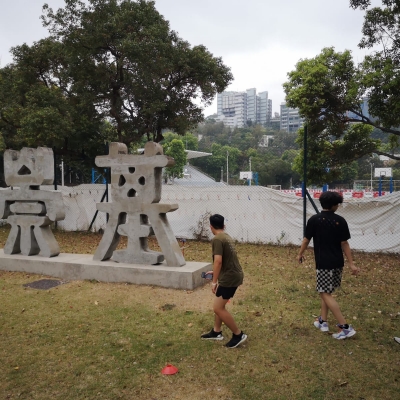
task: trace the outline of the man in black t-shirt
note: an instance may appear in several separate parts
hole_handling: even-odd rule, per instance
[[[298,256],[298,260],[301,264],[303,260],[303,254],[312,238],[314,242],[314,252],[316,267],[316,273],[317,281],[316,290],[320,293],[321,301],[321,314],[314,323],[314,326],[324,332],[330,331],[327,321],[328,310],[330,310],[338,321],[339,332],[332,335],[335,339],[345,339],[354,335],[356,332],[352,326],[347,324],[338,304],[332,295],[335,289],[340,287],[344,262],[343,251],[348,261],[353,274],[355,275],[359,272],[359,268],[354,265],[348,240],[350,236],[349,228],[345,219],[335,213],[339,206],[343,201],[342,197],[339,193],[327,191],[320,196],[320,202],[323,209],[321,213],[313,216],[308,220],[305,235]]]

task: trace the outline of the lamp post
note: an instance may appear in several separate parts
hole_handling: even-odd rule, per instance
[[[250,173],[249,186],[251,186],[252,173],[251,162],[251,155],[249,158],[249,165]]]
[[[372,193],[373,190],[373,169],[374,163],[370,163],[371,167],[370,182],[370,187]]]
[[[227,185],[229,185],[229,158],[228,160],[229,155],[229,151],[227,151],[227,156],[226,160],[227,168]]]

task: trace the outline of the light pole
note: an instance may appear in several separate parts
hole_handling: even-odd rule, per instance
[[[371,167],[370,182],[370,187],[372,193],[373,190],[373,169],[374,163],[370,163]]]
[[[251,155],[249,158],[249,165],[250,173],[249,186],[251,186],[252,173],[251,162]]]
[[[64,186],[64,164],[62,159],[60,166],[61,168],[61,186]]]
[[[227,156],[226,160],[227,166],[226,171],[227,169],[227,185],[229,185],[229,158],[228,160],[229,155],[229,151],[227,151]]]

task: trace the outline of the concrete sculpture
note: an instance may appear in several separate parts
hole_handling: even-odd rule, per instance
[[[50,148],[39,147],[36,149],[24,147],[21,151],[9,150],[4,151],[4,171],[6,184],[20,189],[13,188],[13,190],[0,192],[0,218],[6,219],[11,226],[11,230],[4,248],[4,254],[14,254],[21,253],[27,256],[38,254],[45,257],[55,257],[61,252],[49,225],[54,221],[65,219],[64,207],[61,193],[45,191],[40,191],[40,185],[52,184],[54,177],[54,165],[53,152]]]
[[[97,210],[109,213],[109,219],[102,239],[92,259],[101,261],[111,259],[120,263],[137,264],[160,264],[165,258],[167,266],[178,267],[185,265],[185,261],[179,246],[167,219],[166,213],[179,209],[177,204],[159,204],[161,197],[162,175],[162,168],[174,165],[174,160],[170,157],[164,155],[162,146],[153,142],[146,142],[143,155],[129,155],[126,144],[118,143],[111,143],[109,149],[109,155],[96,157],[95,162],[98,167],[111,167],[111,191],[112,203],[97,203]],[[148,237],[153,231],[163,253],[152,251],[148,247]],[[121,235],[129,237],[126,250],[116,250]]]

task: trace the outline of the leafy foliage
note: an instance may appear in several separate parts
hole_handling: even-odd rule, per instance
[[[118,141],[128,144],[140,142],[143,135],[156,141],[162,140],[162,131],[168,128],[181,135],[203,119],[202,107],[209,104],[217,92],[222,92],[232,79],[230,69],[223,64],[221,58],[215,57],[202,45],[192,47],[171,30],[168,23],[157,11],[153,1],[91,0],[84,2],[77,0],[65,0],[65,7],[54,11],[44,4],[42,18],[44,26],[49,28],[51,36],[29,46],[25,44],[12,49],[13,63],[0,70],[0,132],[7,147],[35,146],[44,145],[58,148],[58,153],[82,158],[102,154],[105,142]]]
[[[186,150],[194,150],[194,151],[198,150],[198,138],[189,132],[186,132],[184,136],[183,137],[179,135],[172,132],[167,132],[163,134],[164,139],[162,143],[163,145],[170,142],[175,139],[177,139],[181,140],[184,144]]]
[[[326,48],[316,57],[299,61],[295,70],[288,74],[288,80],[284,85],[288,106],[299,108],[302,116],[306,118],[309,128],[310,142],[316,141],[321,146],[321,152],[328,155],[329,151],[327,144],[336,141],[337,146],[330,150],[343,153],[336,155],[338,159],[347,160],[347,165],[361,156],[374,153],[388,156],[394,159],[400,159],[393,153],[399,147],[398,140],[400,133],[400,83],[400,9],[398,1],[382,0],[383,7],[371,7],[370,0],[350,0],[350,7],[359,8],[366,11],[363,29],[363,36],[358,47],[374,49],[358,66],[354,64],[350,51],[335,52],[334,48]],[[379,129],[383,144],[362,128],[348,129],[351,123],[361,123]],[[364,114],[361,106],[364,96],[368,97],[369,115]],[[313,170],[309,178],[315,181],[327,178]],[[333,161],[327,156],[324,164]],[[376,50],[378,45],[382,46],[380,50]]]
[[[165,168],[164,174],[167,179],[179,178],[183,177],[183,170],[185,165],[187,161],[187,157],[182,140],[177,139],[173,139],[173,140],[163,145],[164,150],[164,154],[174,158],[175,162],[173,166]]]
[[[218,122],[207,120],[199,126],[196,132],[203,137],[199,141],[199,150],[212,153],[212,156],[196,159],[190,162],[200,168],[215,179],[220,180],[222,168],[224,175],[223,179],[226,183],[227,155],[229,167],[229,184],[246,184],[239,177],[239,171],[248,171],[251,157],[252,171],[258,172],[258,184],[263,185],[281,185],[286,188],[292,185],[299,184],[300,178],[299,174],[292,170],[293,161],[298,152],[298,145],[296,141],[296,135],[278,131],[268,131],[258,125],[241,128],[230,129]],[[264,148],[259,147],[263,134],[274,135],[274,139],[269,141],[269,147]]]

